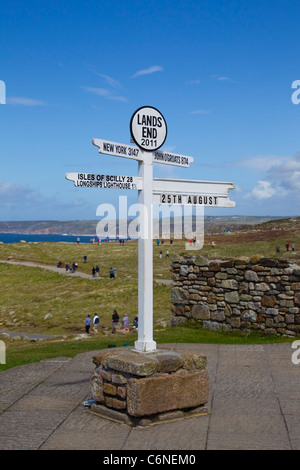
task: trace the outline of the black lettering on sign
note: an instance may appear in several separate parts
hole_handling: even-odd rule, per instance
[[[114,144],[111,144],[107,142],[103,142],[103,150],[107,152],[112,152],[113,154],[114,150]]]
[[[213,205],[217,205],[218,201],[218,197],[216,196],[193,195],[189,195],[188,194],[186,203],[188,204],[197,205],[203,205],[208,206]]]
[[[157,129],[156,129],[152,127],[151,128],[147,127],[143,127],[142,130],[142,137],[150,139],[155,139],[157,136]]]
[[[116,153],[123,155],[127,155],[127,147],[118,145],[116,145]]]
[[[89,180],[87,181],[92,180],[92,182],[95,178],[95,175],[93,174],[78,173],[78,179],[81,180]]]
[[[181,157],[181,164],[184,165],[188,165],[189,161],[188,162],[188,158],[184,157]]]
[[[216,196],[198,195],[188,195],[184,196],[179,194],[161,194],[160,203],[163,204],[179,204],[196,205],[211,206],[218,205],[218,197]],[[182,198],[185,197],[185,200]]]
[[[129,147],[128,150],[128,155],[131,156],[138,156],[139,150],[140,149],[134,148]]]
[[[182,204],[182,195],[174,194],[161,194],[161,204]]]
[[[151,115],[144,115],[137,114],[137,124],[140,125],[150,127],[162,127],[162,118]]]

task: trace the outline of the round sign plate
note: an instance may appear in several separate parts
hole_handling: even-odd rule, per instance
[[[134,141],[142,150],[151,152],[159,149],[165,142],[167,134],[167,127],[166,122],[163,116],[156,108],[149,106],[138,108],[132,116],[130,123],[130,129],[131,135]]]

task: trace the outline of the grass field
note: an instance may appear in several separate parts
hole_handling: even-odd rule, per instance
[[[117,241],[102,244],[36,243],[0,244],[0,260],[25,260],[52,266],[56,266],[59,260],[65,263],[77,262],[79,271],[91,274],[92,268],[98,264],[100,268],[100,278],[88,279],[61,274],[34,267],[11,265],[0,262],[0,330],[28,333],[32,332],[46,334],[65,335],[65,338],[56,338],[33,343],[25,340],[5,339],[7,354],[7,365],[0,365],[0,370],[20,364],[57,356],[71,356],[86,350],[106,348],[110,342],[117,345],[134,344],[137,333],[113,335],[103,335],[105,331],[110,332],[111,320],[113,309],[117,310],[121,316],[127,312],[131,324],[137,313],[138,295],[138,267],[137,242],[127,242],[121,247]],[[206,236],[204,246],[201,250],[192,252],[213,259],[221,259],[258,254],[268,257],[278,256],[293,259],[299,263],[300,236],[298,231],[286,226],[282,231],[269,226],[264,230],[248,230],[244,232]],[[172,328],[163,326],[171,319],[170,285],[164,285],[154,282],[154,338],[158,343],[191,342],[242,343],[282,341],[290,340],[268,337],[251,334],[247,336],[208,332],[198,325],[188,323],[183,327]],[[170,246],[169,240],[159,247],[154,240],[153,246],[154,250],[153,261],[154,279],[171,279],[170,266],[172,255],[185,253],[185,241],[177,240]],[[74,335],[84,332],[84,321],[87,314],[92,315],[96,312],[100,315],[101,332],[86,340],[74,341]],[[287,241],[296,245],[296,251],[285,253],[285,245]],[[117,268],[116,279],[109,279],[109,267]],[[276,243],[281,244],[281,254],[276,254]],[[211,241],[215,241],[216,247],[211,249]],[[83,262],[83,255],[87,255],[87,263]],[[163,258],[159,257],[159,251],[163,251]],[[165,256],[167,248],[170,253],[169,257]]]

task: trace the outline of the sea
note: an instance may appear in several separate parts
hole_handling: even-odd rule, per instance
[[[76,243],[79,236],[80,240],[80,243],[91,243],[92,239],[96,244],[98,240],[97,236],[83,235],[78,235],[56,234],[45,234],[11,233],[0,233],[0,243],[9,243],[32,242],[30,243],[39,242],[59,242]],[[108,238],[104,239],[101,239],[101,242],[116,241],[120,240],[117,238]],[[131,239],[127,238],[126,241]]]

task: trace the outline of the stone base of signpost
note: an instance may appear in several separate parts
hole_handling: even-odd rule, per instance
[[[106,418],[133,426],[144,426],[208,414],[207,406],[209,391],[209,379],[206,367],[206,356],[193,354],[182,351],[175,351],[171,349],[159,349],[152,352],[143,353],[127,347],[100,351],[92,360],[96,366],[91,375],[91,390],[94,403],[90,407],[90,411]]]

